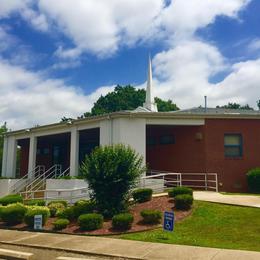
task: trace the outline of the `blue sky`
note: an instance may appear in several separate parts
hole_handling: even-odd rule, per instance
[[[154,86],[156,95],[165,99],[171,98],[181,108],[195,107],[203,103],[203,96],[207,94],[210,106],[222,105],[232,101],[254,106],[259,98],[260,80],[260,0],[177,0],[173,1],[155,0],[61,0],[57,1],[47,0],[0,0],[0,122],[7,121],[8,125],[13,129],[54,122],[65,116],[75,117],[90,109],[99,96],[113,90],[116,84],[131,84],[138,88],[145,86],[148,54],[152,56],[154,76]]]

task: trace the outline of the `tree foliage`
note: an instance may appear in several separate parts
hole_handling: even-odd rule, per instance
[[[7,129],[8,131],[7,126],[5,122],[0,128],[0,174],[2,170],[2,161],[3,151],[4,135],[7,131]],[[1,173],[0,175],[1,177]]]
[[[233,109],[240,109],[251,110],[255,110],[247,104],[245,105],[241,105],[237,103],[233,102],[235,103],[230,102],[226,105],[222,106],[217,106],[217,108]]]
[[[91,197],[96,204],[98,211],[108,218],[126,209],[128,200],[130,195],[130,190],[136,185],[137,181],[141,175],[145,171],[145,167],[143,165],[143,158],[139,155],[131,148],[120,144],[121,145],[98,147],[88,156],[86,158],[81,168],[82,173],[86,179],[92,192]]]
[[[124,86],[117,85],[113,91],[104,96],[102,94],[99,99],[95,102],[91,112],[87,112],[83,114],[80,118],[108,113],[113,112],[125,110],[134,110],[139,106],[143,106],[145,99],[146,91],[143,89],[137,89],[130,85]],[[172,111],[180,109],[173,103],[172,100],[165,101],[157,97],[156,96],[155,101],[158,107],[158,111]]]

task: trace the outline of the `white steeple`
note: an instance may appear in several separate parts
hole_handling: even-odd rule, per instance
[[[148,70],[147,77],[146,100],[145,101],[144,105],[142,106],[152,112],[158,112],[157,105],[154,101],[153,91],[152,80],[152,66],[150,56],[149,54]]]

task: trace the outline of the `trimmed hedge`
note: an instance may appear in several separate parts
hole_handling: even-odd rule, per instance
[[[11,204],[7,206],[2,208],[1,213],[1,217],[2,221],[6,223],[8,225],[13,225],[18,224],[23,222],[24,218],[25,215],[27,211],[27,207],[20,203],[15,203],[17,204]]]
[[[1,221],[1,217],[2,211],[4,207],[5,206],[0,205],[0,219]]]
[[[59,219],[69,219],[71,221],[75,219],[74,206],[66,208],[65,209],[57,212],[56,215]]]
[[[65,229],[69,224],[71,222],[67,219],[57,219],[54,223],[53,221],[54,229],[54,230],[58,230],[57,231]]]
[[[123,213],[113,216],[112,221],[112,225],[113,229],[120,230],[126,230],[130,229],[134,220],[134,218],[132,214],[128,213]]]
[[[142,210],[140,214],[143,218],[143,223],[148,224],[155,224],[160,223],[160,222],[162,218],[162,212],[158,210],[146,209],[144,210]]]
[[[75,218],[77,218],[81,215],[84,214],[93,213],[93,212],[95,208],[95,203],[93,201],[87,200],[79,200],[81,201],[77,201],[73,207],[74,208],[74,212]]]
[[[193,196],[189,194],[180,194],[182,195],[177,195],[175,198],[175,208],[179,210],[186,210],[190,209],[193,203]]]
[[[139,202],[137,203],[147,202],[145,201],[150,201],[152,197],[153,190],[149,188],[143,188],[141,189],[137,189],[132,192],[132,194],[134,201]]]
[[[34,216],[37,215],[42,215],[42,224],[44,225],[48,219],[50,215],[50,211],[49,211],[48,207],[38,206],[29,206],[27,212],[24,217],[24,220],[27,225],[28,226],[32,228],[34,225]]]
[[[92,213],[88,214],[84,214],[78,217],[78,223],[81,229],[84,230],[88,231],[95,230],[101,228],[102,228],[104,219],[102,215],[101,214]]]
[[[55,217],[56,215],[59,211],[64,211],[65,209],[65,208],[64,204],[57,202],[59,203],[51,203],[48,207],[50,211],[50,215],[51,217]]]
[[[10,204],[17,203],[23,203],[23,199],[22,196],[21,196],[17,194],[12,194],[5,196],[1,198],[0,199],[0,204],[4,206],[6,206]]]
[[[253,168],[255,169],[251,169],[247,174],[247,179],[249,190],[250,192],[255,193],[260,193],[260,168]]]
[[[32,206],[45,206],[45,201],[44,200],[36,199],[34,200],[28,200],[24,202],[25,205]]]
[[[51,201],[46,205],[49,206],[53,203],[60,203],[64,205],[64,207],[68,207],[68,202],[65,200],[53,200],[55,201]]]
[[[170,190],[168,192],[169,197],[173,197],[173,198],[177,196],[177,195],[188,194],[192,196],[193,194],[193,190],[191,188],[185,187],[176,187],[174,188],[173,188]]]

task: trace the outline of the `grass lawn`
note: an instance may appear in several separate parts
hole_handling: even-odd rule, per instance
[[[126,234],[119,236],[119,238],[146,241],[199,246],[223,248],[260,251],[260,208],[254,208],[234,206],[212,203],[199,201],[195,201],[193,214],[185,219],[181,223],[176,223],[174,232],[170,233],[166,233],[160,229],[140,233]]]
[[[224,192],[220,192],[221,194],[226,195],[240,195],[255,196],[260,196],[260,193],[236,193]]]

